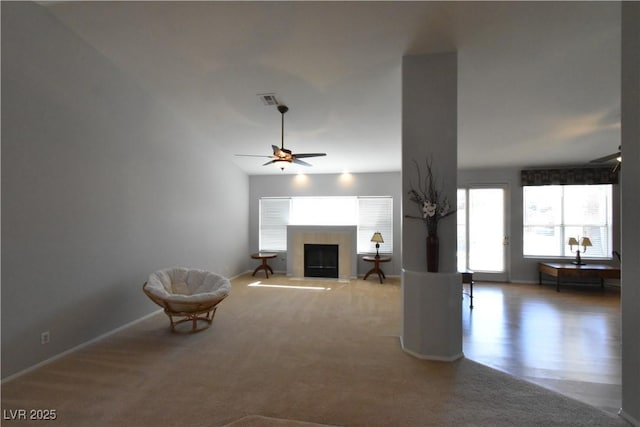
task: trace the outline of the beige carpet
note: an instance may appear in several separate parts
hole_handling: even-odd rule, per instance
[[[2,409],[56,409],[58,418],[46,425],[77,426],[295,426],[311,423],[339,426],[538,426],[542,425],[603,426],[627,425],[616,416],[465,359],[452,363],[423,361],[405,354],[400,347],[400,288],[398,280],[388,280],[383,286],[373,280],[342,283],[327,281],[307,282],[291,280],[277,275],[261,282],[274,285],[315,286],[324,290],[274,287],[248,287],[255,279],[248,275],[234,281],[232,295],[220,305],[211,329],[195,334],[170,334],[166,317],[161,313],[104,340],[2,386]],[[44,425],[40,422],[3,421],[2,425]]]

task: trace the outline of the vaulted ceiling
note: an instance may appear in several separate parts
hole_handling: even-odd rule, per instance
[[[401,160],[401,65],[403,56],[456,50],[458,54],[458,168],[482,168],[575,165],[615,152],[620,144],[620,4],[616,2],[144,2],[41,2],[59,20],[170,109],[194,130],[222,148],[221,160],[234,162],[249,174],[281,173],[274,166],[261,166],[267,159],[233,156],[237,154],[270,155],[272,144],[280,144],[280,114],[274,106],[265,106],[256,95],[270,92],[291,109],[285,116],[284,146],[296,152],[327,152],[327,157],[307,159],[314,167],[292,169],[312,173],[399,171]]]

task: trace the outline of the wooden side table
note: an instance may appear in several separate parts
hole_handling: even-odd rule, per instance
[[[252,275],[253,277],[260,270],[264,270],[267,278],[269,278],[269,273],[274,274],[272,269],[267,263],[268,259],[276,258],[278,254],[272,253],[261,252],[257,253],[251,254],[251,258],[261,260],[262,262],[254,271]]]
[[[374,267],[368,271],[364,277],[364,280],[367,280],[368,276],[372,273],[377,273],[381,284],[383,283],[383,279],[386,277],[383,271],[378,264],[391,261],[391,257],[379,256],[381,257],[371,256],[363,256],[363,260],[367,262],[374,262]]]
[[[604,288],[604,279],[620,279],[620,268],[612,266],[599,264],[592,264],[576,265],[572,263],[538,263],[539,279],[539,285],[541,285],[543,274],[556,278],[556,290],[559,292],[562,279],[568,279],[564,281],[570,281],[570,279],[591,279],[589,278],[599,279],[601,287]]]

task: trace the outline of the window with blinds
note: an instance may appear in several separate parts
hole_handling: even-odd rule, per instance
[[[610,258],[612,253],[612,185],[563,185],[529,186],[523,187],[524,210],[523,215],[523,255],[528,256],[575,257],[568,244],[569,238],[573,237],[579,240],[583,237],[588,237],[594,245],[581,254],[583,258]],[[573,250],[577,249],[574,245]]]
[[[375,232],[380,232],[385,242],[380,244],[379,252],[389,254],[393,253],[393,201],[391,197],[360,197],[358,200],[358,235],[357,239],[358,253],[376,252],[375,243],[370,241]]]
[[[259,205],[259,251],[285,251],[287,246],[287,225],[289,224],[290,208],[291,198],[261,198]]]
[[[285,251],[287,243],[287,225],[357,225],[357,253],[368,253],[375,252],[375,244],[369,240],[377,230],[382,234],[384,241],[380,246],[380,253],[392,253],[393,243],[393,197],[304,197],[282,198],[261,198],[259,202],[259,251]]]

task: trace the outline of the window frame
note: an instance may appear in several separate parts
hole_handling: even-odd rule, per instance
[[[258,205],[258,245],[259,251],[279,252],[286,251],[287,243],[286,228],[288,224],[291,209],[290,205],[291,203],[290,198],[280,197],[260,197]],[[263,214],[265,207],[263,205],[263,201],[272,202],[282,202],[283,206],[285,201],[288,205],[287,214],[287,219],[284,225],[278,224],[274,224],[273,228],[284,228],[284,240],[280,239],[272,239],[282,246],[267,247],[263,247],[263,241],[266,236],[263,236],[263,221],[266,219]]]
[[[614,189],[613,184],[591,184],[587,185],[552,185],[538,186],[534,185],[522,186],[522,199],[523,203],[522,222],[522,257],[528,259],[537,259],[541,258],[556,259],[574,259],[575,247],[573,253],[569,252],[567,243],[570,237],[587,237],[594,238],[588,233],[583,235],[569,230],[579,228],[598,228],[602,229],[601,235],[605,238],[598,238],[597,242],[603,242],[601,246],[601,255],[596,255],[588,250],[584,253],[581,246],[581,258],[595,260],[612,260],[614,222],[613,217],[613,209]],[[566,195],[567,188],[576,187],[595,187],[593,186],[604,187],[607,193],[604,199],[605,206],[599,206],[604,212],[605,222],[581,223],[567,223],[567,219],[570,215],[569,210],[576,207],[567,201],[568,197]],[[545,187],[553,188],[551,191],[560,193],[552,196],[560,198],[552,202],[559,205],[560,212],[553,213],[559,218],[558,222],[537,223],[528,221],[527,192],[526,188],[543,188]],[[527,237],[528,231],[536,227],[554,228],[558,230],[557,245],[553,251],[557,252],[552,254],[547,253],[535,254],[524,252],[527,248]]]
[[[393,255],[393,230],[394,226],[393,211],[393,196],[325,196],[321,197],[311,196],[293,196],[291,197],[260,197],[258,201],[258,245],[259,251],[270,251],[285,252],[287,248],[287,236],[286,231],[288,225],[325,225],[329,226],[342,225],[351,225],[356,226],[357,255],[375,253],[375,244],[369,240],[375,231],[382,231],[385,242],[380,244],[380,253]],[[301,224],[300,221],[293,222],[293,212],[298,207],[294,207],[296,199],[345,199],[346,197],[354,200],[354,211],[346,216],[353,218],[355,223],[347,223],[337,224],[334,222],[326,224]],[[271,248],[264,245],[263,226],[264,220],[263,215],[265,207],[262,203],[266,201],[284,202],[288,201],[287,213],[282,212],[282,217],[286,217],[286,225],[276,223],[275,227],[280,227],[281,238],[274,239],[280,243]],[[386,224],[379,225],[361,224],[361,212],[366,202],[382,198],[389,209]],[[376,214],[372,213],[368,215],[375,220]],[[371,233],[365,236],[361,233]],[[367,246],[366,251],[362,246]]]

